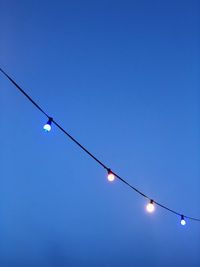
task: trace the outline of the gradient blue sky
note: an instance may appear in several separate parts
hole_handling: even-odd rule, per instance
[[[199,24],[200,2],[195,0],[141,1],[20,1],[0,0],[0,65],[51,115],[65,128],[97,156],[131,183],[156,200],[190,216],[200,217],[200,168],[199,87],[200,51]],[[189,222],[185,228],[180,225],[179,218],[158,207],[153,215],[145,213],[146,200],[116,180],[112,185],[107,182],[105,171],[55,129],[47,135],[41,130],[46,118],[37,110],[1,75],[0,80],[1,179],[0,194],[0,267],[92,266],[119,267],[129,266],[176,267],[200,267],[200,223]]]

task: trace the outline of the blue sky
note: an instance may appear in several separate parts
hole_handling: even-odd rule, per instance
[[[194,0],[154,1],[20,1],[0,0],[0,65],[51,115],[68,131],[111,168],[152,198],[182,213],[200,218],[199,200],[200,176],[199,161],[200,157],[199,98],[199,78],[200,60],[199,19],[200,3]],[[196,267],[200,265],[200,223],[188,222],[186,227],[181,227],[179,218],[159,208],[151,216],[145,212],[146,200],[116,180],[112,185],[106,179],[106,173],[100,167],[54,127],[48,135],[41,130],[47,119],[37,110],[1,75],[0,79],[1,159],[0,228],[1,235],[0,250],[0,263],[2,267],[45,266],[111,266]]]

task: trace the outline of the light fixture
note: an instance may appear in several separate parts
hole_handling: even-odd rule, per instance
[[[49,119],[45,125],[44,124],[43,129],[46,131],[44,132],[49,132],[51,129],[51,123],[52,125],[53,118],[49,117]]]
[[[151,199],[150,201],[146,206],[146,208],[147,212],[151,213],[154,212],[155,208],[153,199],[152,201]]]
[[[186,222],[183,215],[181,215],[181,225],[184,225],[182,226],[186,225]]]
[[[108,173],[107,177],[108,181],[113,182],[115,180],[115,176],[110,169],[108,169]]]

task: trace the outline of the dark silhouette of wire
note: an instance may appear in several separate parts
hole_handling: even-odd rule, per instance
[[[92,158],[100,165],[109,172],[110,171],[122,182],[130,188],[142,196],[150,201],[151,201],[160,207],[172,213],[181,217],[183,214],[171,209],[164,205],[154,200],[153,200],[135,187],[131,185],[131,184],[121,177],[107,166],[100,160],[95,156],[79,142],[70,134],[59,124],[50,116],[33,100],[17,83],[1,68],[0,69],[0,70],[11,82],[32,104],[48,118],[51,119],[52,123],[59,129],[69,138],[85,152]],[[191,220],[200,222],[200,219],[184,215],[184,218],[190,219]]]
[[[1,68],[0,67],[0,71],[11,81],[24,96],[26,96],[27,99],[38,109],[46,116],[49,117],[45,111],[29,96],[14,80]]]

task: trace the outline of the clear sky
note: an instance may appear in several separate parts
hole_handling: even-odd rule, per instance
[[[132,184],[156,200],[182,213],[200,218],[200,142],[199,81],[200,57],[200,45],[199,26],[200,2],[193,0],[177,0],[87,1],[50,1],[0,0],[0,65],[51,115],[66,129],[98,157]],[[118,181],[111,184],[107,181],[105,171],[100,167],[54,127],[50,133],[44,133],[42,128],[47,119],[25,99],[4,77],[0,74],[0,160],[1,164],[0,195],[0,267],[48,267],[52,266],[123,267],[137,266],[168,267],[200,267],[200,223],[188,221],[186,228],[180,225],[180,218],[159,208],[151,215],[145,212],[146,200]]]

